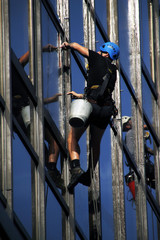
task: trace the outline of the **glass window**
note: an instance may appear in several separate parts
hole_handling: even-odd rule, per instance
[[[53,102],[45,105],[51,115],[57,126],[59,129],[60,113],[60,106],[59,101],[61,97],[60,94],[63,94],[60,92],[59,85],[59,73],[60,67],[58,61],[58,52],[56,51],[61,51],[56,49],[57,45],[57,32],[47,13],[43,6],[42,11],[42,47],[43,67],[43,92],[44,100],[51,97],[55,97]]]
[[[95,0],[95,11],[98,17],[98,18],[100,21],[105,31],[107,32],[107,9],[106,4],[107,6],[106,0],[100,0],[102,1]],[[97,38],[96,40],[99,42]],[[102,43],[104,42],[100,43],[100,44],[104,44]]]
[[[30,156],[24,147],[17,134],[14,133],[13,138],[13,208],[16,214],[31,237],[32,235],[32,198],[31,193],[32,195],[31,184],[31,158]]]
[[[23,55],[29,50],[28,39],[28,1],[26,0],[23,1],[19,0],[12,0],[14,1],[10,1],[10,31],[11,47],[15,53],[17,57],[18,58],[19,58]],[[29,74],[28,69],[26,66],[27,75]]]
[[[45,195],[46,201],[46,239],[49,240],[56,239],[61,240],[62,238],[62,211],[60,206],[47,184],[46,185],[46,191]]]

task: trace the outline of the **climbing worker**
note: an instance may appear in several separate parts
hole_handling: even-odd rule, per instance
[[[80,148],[78,142],[82,135],[90,124],[90,143],[93,150],[93,170],[95,167],[98,160],[99,162],[100,148],[100,143],[105,130],[113,113],[114,109],[114,102],[112,99],[112,93],[114,89],[116,80],[116,72],[117,68],[112,62],[113,60],[117,60],[119,56],[119,47],[115,43],[111,42],[106,42],[100,47],[100,51],[95,52],[74,42],[72,43],[64,42],[61,47],[64,51],[70,49],[76,51],[84,57],[88,59],[89,71],[88,70],[87,86],[85,89],[84,94],[79,96],[81,98],[85,98],[92,106],[92,111],[87,122],[84,126],[76,128],[72,126],[68,136],[68,148],[70,156],[71,175],[71,179],[67,190],[72,191],[79,181],[85,185],[86,184],[83,178],[85,173],[80,166]],[[68,93],[74,96],[75,92]]]
[[[144,133],[144,153],[145,165],[146,179],[146,183],[153,188],[155,188],[155,181],[154,166],[151,160],[150,161],[150,156],[155,154],[154,153],[153,150],[149,147],[147,146],[146,141],[147,140],[149,139],[149,133],[148,131]],[[135,158],[134,143],[134,134],[132,126],[132,120],[130,116],[123,116],[122,119],[122,131],[125,132],[126,132],[125,139],[126,145],[133,159]],[[144,130],[148,130],[147,125],[145,125],[143,126]],[[130,172],[133,172],[130,168]]]
[[[21,79],[18,74],[14,68],[14,66],[12,66],[12,75],[13,83],[12,85],[13,113],[24,132],[29,138],[30,135],[30,104],[29,97],[21,81]],[[61,175],[56,166],[59,154],[59,148],[56,142],[47,128],[45,128],[45,139],[48,143],[48,151],[49,153],[47,154],[48,160],[46,165],[48,169],[48,172],[50,176],[58,188],[59,188],[63,191],[65,191],[64,181],[61,177]],[[29,60],[29,51],[24,54],[24,55],[20,57],[19,61],[22,66],[25,67]],[[58,93],[53,96],[49,98],[44,99],[44,104],[52,103],[58,101],[59,96],[62,94]],[[56,50],[57,48],[50,44],[48,44],[42,48],[43,53],[44,52],[51,52]]]

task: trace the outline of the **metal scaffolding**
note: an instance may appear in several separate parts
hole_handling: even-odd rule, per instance
[[[70,178],[70,161],[67,146],[67,138],[70,128],[68,121],[71,101],[65,94],[72,89],[72,77],[71,58],[73,58],[84,79],[87,79],[87,72],[83,62],[75,51],[61,51],[60,47],[63,41],[71,42],[71,7],[72,1],[66,0],[53,1],[49,0],[30,0],[26,1],[28,8],[28,24],[29,77],[20,63],[12,44],[10,20],[11,14],[10,10],[11,0],[0,0],[0,7],[0,124],[0,231],[0,239],[30,239],[43,240],[47,239],[47,231],[46,200],[45,195],[48,188],[60,207],[60,219],[63,226],[56,230],[61,232],[61,239],[67,240],[82,239],[104,239],[108,237],[103,235],[104,226],[102,217],[101,196],[101,179],[100,162],[93,171],[91,185],[88,189],[88,235],[76,219],[75,194],[71,194],[66,190],[65,194],[60,192],[46,170],[45,131],[46,125],[60,150],[60,165],[66,188]],[[132,0],[127,3],[126,37],[128,45],[128,53],[126,57],[128,62],[128,72],[124,69],[123,56],[115,63],[118,69],[117,80],[113,96],[118,112],[110,131],[112,171],[112,188],[114,231],[114,239],[121,240],[127,239],[127,233],[124,172],[125,155],[135,174],[136,239],[149,239],[149,222],[154,222],[148,216],[148,208],[151,208],[156,219],[156,237],[160,239],[160,168],[159,164],[160,154],[160,95],[160,30],[159,0],[153,0],[146,1]],[[103,42],[112,41],[119,45],[122,50],[123,46],[119,25],[124,23],[119,14],[124,1],[111,0],[105,1],[105,9],[107,16],[104,27],[97,13],[97,0],[81,0],[82,5],[83,37],[85,47],[96,51],[97,35]],[[30,234],[23,224],[23,219],[19,219],[14,209],[13,198],[14,194],[13,179],[13,143],[14,139],[13,132],[17,134],[19,138],[31,159],[31,224],[32,228]],[[57,76],[58,91],[63,94],[59,102],[59,128],[53,116],[43,103],[44,91],[44,82],[42,52],[43,38],[42,7],[56,33],[58,77]],[[13,112],[13,102],[12,90],[15,76],[21,81],[24,90],[28,96],[31,108],[31,115],[30,134],[29,139]],[[123,139],[122,126],[122,116],[125,112],[123,106],[121,83],[123,81],[131,100],[131,110],[134,134],[135,160],[131,155]],[[153,140],[155,175],[155,194],[152,193],[145,180],[145,174],[143,126],[145,122]],[[149,65],[146,62],[143,53],[144,43],[142,33],[142,5],[145,1],[148,18]],[[144,103],[143,80],[147,86],[151,95],[152,109],[152,120]],[[89,129],[87,135],[87,156],[88,166],[91,166],[92,158],[89,139]],[[93,205],[97,207],[91,209]]]

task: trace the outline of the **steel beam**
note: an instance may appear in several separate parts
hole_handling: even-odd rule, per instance
[[[10,53],[10,49],[9,26],[9,2],[8,0],[6,1],[0,1],[0,10],[1,10],[0,14],[2,22],[1,23],[1,44],[0,48],[1,54],[1,77],[0,81],[1,87],[1,93],[5,103],[5,109],[1,120],[1,133],[2,139],[1,143],[2,151],[2,155],[0,160],[1,162],[1,180],[2,178],[1,184],[1,188],[3,193],[7,200],[7,210],[10,217],[12,218],[12,213],[13,203],[12,196],[13,192],[12,173],[12,123],[11,114],[12,110],[11,97],[11,74]]]
[[[29,26],[29,53],[30,51],[29,59],[30,75],[30,79],[36,90],[37,100],[37,104],[36,109],[31,103],[31,143],[33,144],[34,148],[37,153],[39,157],[39,163],[36,167],[33,161],[32,162],[32,207],[32,238],[41,240],[41,239],[45,240],[46,238],[45,201],[45,165],[44,142],[44,130],[43,128],[44,124],[43,101],[43,94],[42,71],[42,54],[41,49],[42,51],[41,34],[41,0],[28,0],[29,8],[28,6]]]
[[[61,111],[60,116],[61,121],[60,124],[61,131],[63,134],[64,139],[67,140],[67,137],[70,130],[69,123],[69,116],[71,99],[70,98],[66,98],[66,93],[71,90],[71,66],[70,51],[60,51],[58,52],[59,72],[59,90],[62,94],[62,96],[60,104]],[[57,14],[61,23],[61,25],[57,23],[56,25],[61,29],[61,32],[58,32],[58,36],[57,43],[58,41],[58,46],[61,46],[62,42],[66,41],[70,42],[70,17],[69,4],[69,0],[61,0],[57,2]],[[63,213],[62,218],[62,229],[63,229],[62,233],[63,239],[69,239],[74,240],[76,235],[75,220],[75,211],[74,198],[74,194],[70,194],[67,190],[64,196],[64,198],[70,209],[69,215],[67,218]],[[63,168],[62,171],[66,186],[69,184],[70,175],[69,171],[70,165],[69,160],[69,156],[67,156],[66,159],[62,158],[62,164]],[[61,26],[63,26],[63,30],[62,28]]]
[[[128,18],[129,40],[130,62],[130,75],[131,81],[137,95],[138,101],[138,106],[132,101],[132,119],[134,133],[135,153],[135,157],[137,165],[140,170],[142,177],[140,181],[136,181],[136,207],[137,239],[148,239],[147,222],[147,217],[146,196],[146,192],[144,191],[145,181],[144,155],[143,127],[142,99],[142,91],[141,68],[141,64],[140,33],[140,26],[139,5],[139,1],[138,0],[134,1],[128,1]]]
[[[101,205],[100,184],[100,174],[99,159],[97,159],[97,162],[95,168],[93,165],[93,156],[92,152],[93,152],[92,146],[90,146],[90,131],[88,128],[87,133],[87,150],[88,166],[90,169],[92,178],[91,179],[91,185],[88,189],[89,209],[89,225],[90,239],[102,239],[102,235],[101,216]],[[96,50],[96,46],[95,25],[96,24],[95,19],[95,5],[94,0],[83,0],[83,18],[84,40],[84,46],[94,51]],[[85,58],[85,64],[89,63],[88,62]]]
[[[112,155],[111,153],[112,159],[112,190],[113,194],[114,226],[115,239],[126,239],[125,215],[124,196],[124,181],[123,168],[123,164],[122,141],[122,137],[121,120],[120,122],[121,116],[121,103],[120,80],[120,75],[118,71],[117,75],[117,79],[114,92],[113,94],[113,98],[115,101],[116,106],[118,109],[118,114],[114,120],[117,130],[119,134],[117,138],[111,130],[111,147]],[[119,45],[118,42],[118,11],[117,0],[112,0],[114,1],[108,0],[110,1],[106,1],[107,5],[107,23],[108,35],[110,39],[110,41],[114,42]]]
[[[151,76],[156,87],[156,90],[159,94],[160,90],[160,67],[159,69],[160,61],[160,37],[159,26],[160,28],[159,21],[159,2],[158,0],[154,0],[152,1],[148,1],[149,17],[149,26],[150,46],[150,52],[151,72]],[[154,144],[155,155],[154,156],[155,174],[155,178],[156,198],[159,205],[160,207],[160,168],[159,164],[160,154],[160,145]],[[152,101],[153,107],[153,112],[152,110],[153,116],[153,124],[155,128],[156,133],[159,139],[160,139],[160,127],[159,129],[160,121],[160,109],[159,111],[160,99],[159,95],[158,93],[158,97],[155,102],[154,98]],[[157,222],[158,234],[159,239],[160,237],[160,222]]]

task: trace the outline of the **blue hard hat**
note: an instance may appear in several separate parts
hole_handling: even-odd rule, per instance
[[[112,42],[108,42],[104,43],[100,48],[101,53],[102,52],[106,52],[104,53],[108,52],[109,55],[112,60],[114,60],[118,59],[119,55],[119,46]]]

